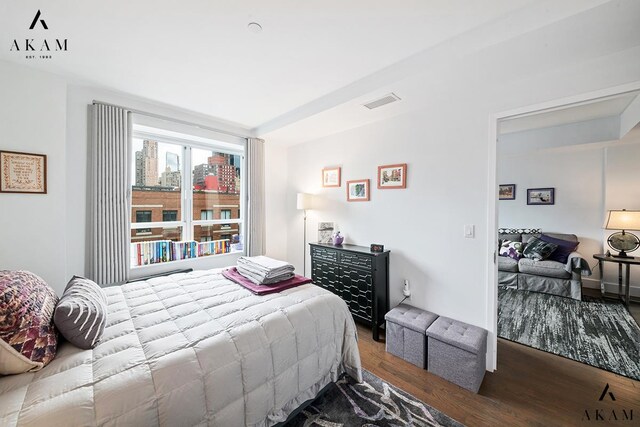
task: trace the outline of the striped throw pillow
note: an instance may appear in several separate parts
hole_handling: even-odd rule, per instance
[[[69,342],[82,349],[89,349],[96,346],[104,330],[107,317],[107,299],[101,287],[91,280],[75,275],[68,284],[55,310],[54,317],[54,322],[58,330]]]

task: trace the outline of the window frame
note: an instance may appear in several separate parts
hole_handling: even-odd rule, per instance
[[[194,241],[194,227],[199,226],[205,226],[225,224],[238,224],[239,233],[241,237],[242,251],[228,253],[187,260],[177,260],[161,264],[167,266],[186,261],[195,261],[206,258],[221,257],[227,255],[245,255],[246,253],[248,209],[248,186],[247,182],[248,172],[248,166],[246,148],[246,141],[242,144],[223,141],[199,136],[173,132],[160,128],[134,123],[132,127],[131,139],[151,139],[159,143],[176,145],[182,148],[181,179],[180,195],[181,205],[179,210],[182,219],[177,221],[130,222],[130,230],[153,228],[167,228],[182,227],[182,241]],[[193,169],[191,152],[193,148],[204,150],[240,156],[240,174],[241,181],[239,197],[239,218],[233,219],[214,219],[208,220],[194,219],[193,200]],[[130,154],[129,167],[135,167],[135,152],[132,145]],[[130,263],[129,268],[131,270],[159,265],[159,264],[141,265],[134,265]],[[131,191],[135,181],[135,177],[131,177],[129,187]],[[136,243],[130,238],[130,243]],[[129,206],[130,213],[133,207]],[[215,218],[215,210],[212,217]]]

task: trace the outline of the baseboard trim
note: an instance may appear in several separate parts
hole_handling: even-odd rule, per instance
[[[605,282],[604,284],[606,294],[612,294],[617,295],[619,286],[617,282]],[[593,289],[600,289],[600,281],[596,279],[587,279],[583,278],[583,287]],[[640,298],[640,287],[636,286],[630,286],[630,296],[634,298]],[[623,288],[624,291],[624,285]]]

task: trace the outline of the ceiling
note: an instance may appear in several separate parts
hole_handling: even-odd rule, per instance
[[[640,91],[634,91],[622,94],[572,105],[568,105],[552,109],[525,114],[501,120],[499,133],[503,134],[550,127],[582,122],[609,117],[620,116],[635,99],[640,95]]]
[[[293,144],[406,112],[426,102],[424,71],[446,66],[453,56],[479,50],[603,4],[609,0],[438,0],[326,0],[322,1],[276,0],[190,0],[179,2],[164,0],[95,0],[46,2],[0,1],[0,46],[11,46],[14,39],[63,38],[68,40],[68,52],[53,52],[51,59],[27,59],[25,53],[0,49],[0,59],[22,64],[64,76],[74,83],[93,85],[233,123],[251,133],[282,144]],[[360,105],[390,92],[396,92],[403,100],[369,112]],[[49,28],[28,29],[39,9]],[[251,22],[259,22],[263,29],[260,33],[249,32],[247,25]]]

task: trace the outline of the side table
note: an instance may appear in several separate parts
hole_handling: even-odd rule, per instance
[[[600,280],[601,292],[604,296],[604,285],[603,262],[609,262],[618,263],[618,281],[619,287],[618,294],[628,309],[629,304],[630,292],[629,284],[630,276],[630,265],[640,265],[640,257],[624,257],[608,256],[604,254],[594,254],[593,257],[598,260],[598,264],[600,273]],[[623,283],[623,277],[622,268],[625,264],[624,295],[622,291]]]

